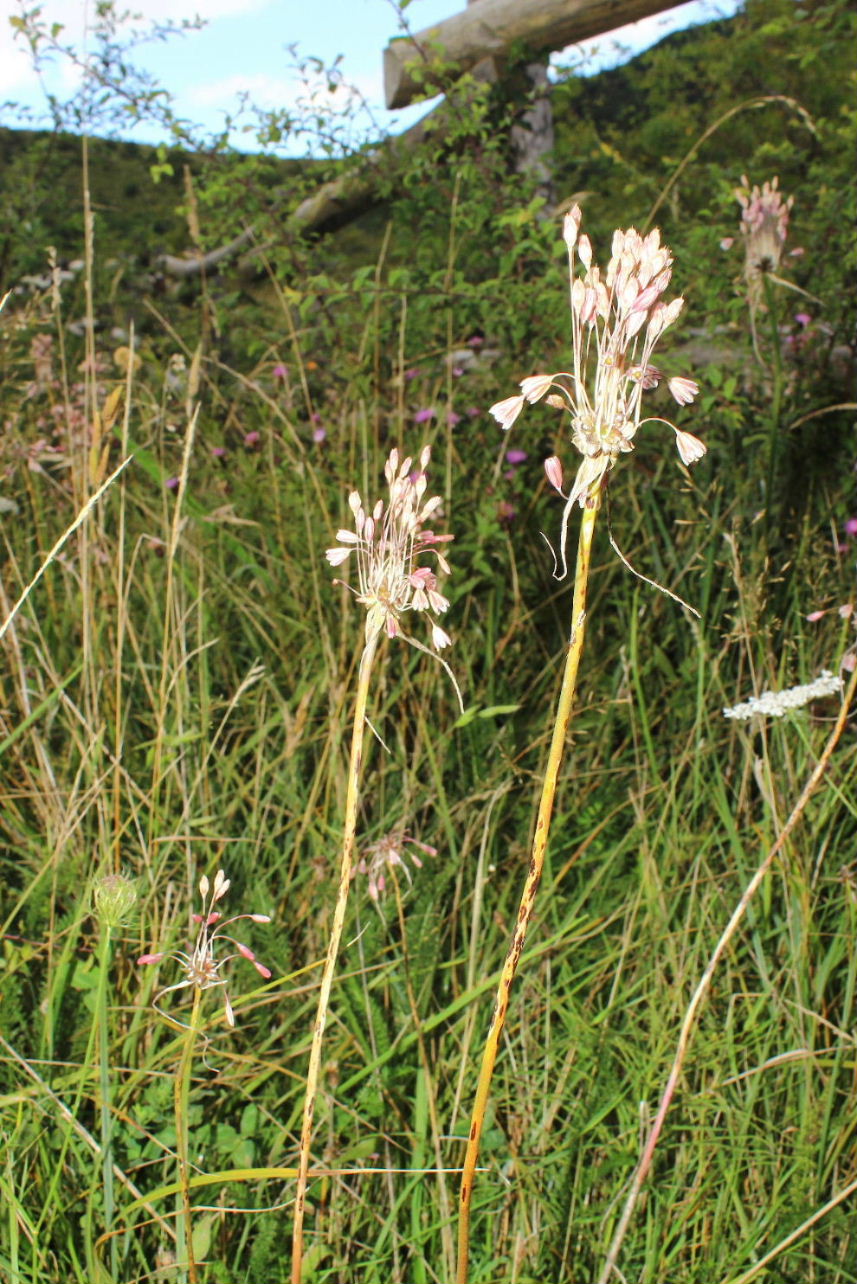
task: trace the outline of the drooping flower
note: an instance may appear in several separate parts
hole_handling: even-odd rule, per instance
[[[199,889],[202,900],[203,913],[193,913],[193,920],[200,926],[190,953],[179,950],[144,954],[137,959],[138,965],[155,965],[168,958],[179,964],[184,974],[183,979],[160,990],[154,1000],[155,1008],[165,993],[189,987],[202,991],[217,986],[223,989],[225,1015],[230,1028],[235,1026],[235,1016],[226,988],[226,981],[221,972],[225,965],[235,958],[240,957],[250,961],[263,978],[270,979],[271,971],[258,961],[253,951],[225,930],[234,923],[245,919],[259,924],[271,922],[268,915],[252,913],[239,914],[224,920],[220,911],[214,907],[227,894],[230,884],[222,869],[217,871],[212,886],[204,874],[200,880]],[[215,947],[218,942],[227,942],[234,949],[219,960],[215,956]]]
[[[438,591],[436,574],[431,567],[417,564],[419,559],[430,552],[441,572],[449,575],[449,564],[438,546],[451,540],[452,535],[439,535],[424,527],[427,521],[439,513],[443,501],[438,495],[424,501],[427,486],[426,469],[430,459],[430,448],[426,445],[419,456],[418,468],[412,471],[412,457],[401,459],[397,448],[391,452],[384,469],[389,489],[389,502],[379,499],[371,510],[365,509],[359,491],[352,492],[348,501],[355,523],[354,531],[340,529],[337,533],[338,546],[327,550],[326,557],[331,566],[341,566],[353,551],[356,556],[359,587],[356,599],[367,608],[366,637],[368,641],[383,630],[391,638],[401,635],[401,617],[410,610],[439,615],[446,612],[450,602]],[[435,648],[440,649],[451,644],[449,636],[435,621],[431,622],[431,639]]]
[[[565,217],[563,229],[570,264],[573,370],[533,375],[521,380],[521,394],[496,403],[489,411],[505,430],[511,427],[527,402],[542,400],[571,414],[572,441],[584,457],[568,496],[563,521],[563,564],[566,526],[573,506],[591,502],[620,454],[632,451],[638,427],[649,420],[642,417],[642,393],[658,386],[663,376],[651,359],[656,343],[683,310],[682,296],[665,302],[662,297],[671,280],[673,258],[656,228],[643,238],[634,228],[614,232],[611,257],[604,274],[594,263],[590,240],[580,233],[581,211],[576,205]],[[656,416],[653,421],[665,423],[674,431],[679,455],[686,464],[700,459],[707,449],[699,439]],[[698,393],[698,386],[692,379],[676,376],[666,382],[677,405],[688,405]],[[557,461],[547,479],[554,485],[561,474]],[[576,258],[584,271],[577,271]]]
[[[438,853],[435,848],[417,840],[408,834],[398,830],[390,833],[364,849],[365,853],[358,863],[352,876],[362,874],[367,876],[369,897],[376,903],[386,888],[386,871],[400,868],[404,873],[409,884],[412,880],[411,872],[404,858],[407,854],[415,867],[421,868],[423,863],[416,851],[412,850],[406,852],[406,848],[416,849],[425,854],[434,856]]]

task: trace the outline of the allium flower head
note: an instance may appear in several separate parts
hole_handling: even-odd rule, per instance
[[[745,275],[753,295],[758,298],[761,292],[762,277],[777,270],[783,255],[788,232],[789,215],[793,204],[793,196],[784,201],[778,187],[778,178],[765,182],[761,189],[755,184],[751,189],[746,176],[742,176],[741,185],[733,191],[742,208],[740,228],[745,247]]]
[[[353,551],[356,557],[359,588],[356,599],[367,608],[366,637],[368,641],[383,631],[391,638],[401,635],[401,618],[408,610],[440,615],[448,609],[450,602],[438,591],[436,574],[430,566],[418,565],[418,559],[430,553],[443,573],[449,574],[449,566],[438,546],[452,539],[452,535],[438,535],[424,526],[441,509],[442,501],[438,496],[425,500],[427,480],[425,471],[430,459],[430,449],[427,445],[421,452],[416,471],[411,456],[401,459],[398,450],[391,451],[384,470],[389,489],[389,501],[379,499],[371,510],[366,509],[358,491],[351,492],[348,503],[354,517],[355,531],[342,529],[337,532],[338,546],[325,551],[327,559],[333,567],[342,565]],[[450,645],[451,639],[437,623],[431,622],[431,640],[437,650]]]
[[[240,920],[249,920],[256,923],[269,923],[269,915],[250,913],[239,914],[226,919],[215,907],[227,893],[230,883],[222,869],[217,871],[212,885],[204,874],[200,880],[199,889],[202,900],[202,913],[194,913],[192,917],[199,927],[191,952],[175,951],[144,954],[137,961],[140,966],[160,963],[165,957],[177,962],[184,973],[183,979],[160,990],[154,1001],[156,1008],[161,997],[169,992],[189,987],[202,991],[216,986],[223,988],[225,1015],[230,1028],[235,1026],[235,1016],[226,988],[226,981],[221,972],[225,965],[235,958],[241,957],[251,962],[261,976],[270,979],[271,971],[258,961],[250,948],[237,940],[227,929]],[[219,942],[225,942],[233,949],[220,959],[215,957],[215,950]]]
[[[405,851],[406,848],[416,849],[425,854],[432,856],[437,854],[436,849],[415,839],[403,831],[394,831],[365,848],[365,854],[358,863],[353,876],[359,873],[368,876],[368,891],[372,900],[377,902],[386,889],[386,871],[399,868],[403,871],[408,882],[412,881],[411,873],[404,858],[407,854],[415,868],[421,868],[423,862],[415,850]]]
[[[593,498],[620,454],[631,451],[642,417],[643,393],[658,386],[663,376],[651,360],[656,343],[681,312],[683,298],[663,299],[671,278],[673,258],[656,228],[643,238],[634,228],[614,232],[611,257],[604,273],[594,263],[591,242],[580,233],[581,211],[576,205],[565,217],[563,231],[570,262],[573,370],[530,376],[521,381],[521,394],[496,403],[490,411],[505,430],[512,426],[526,403],[546,398],[549,405],[567,410],[571,417],[572,441],[584,457],[566,501],[563,531],[575,502],[584,507]],[[684,463],[696,462],[706,451],[700,440],[667,424],[675,431],[679,453]],[[678,405],[688,405],[698,393],[698,384],[686,377],[669,378],[667,386]]]

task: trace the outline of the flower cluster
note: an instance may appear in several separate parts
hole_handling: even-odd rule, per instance
[[[820,676],[811,683],[796,686],[780,692],[766,691],[759,696],[737,705],[723,710],[723,716],[728,719],[747,720],[756,715],[780,717],[791,711],[802,707],[816,699],[837,693],[842,689],[843,680],[824,669]]]
[[[411,873],[403,857],[406,847],[416,848],[425,854],[432,856],[438,854],[436,849],[415,839],[408,834],[397,831],[387,835],[365,848],[365,855],[359,862],[354,872],[367,875],[369,896],[376,903],[386,887],[386,870],[398,867],[402,869],[408,881],[411,882]],[[412,849],[408,854],[413,865],[418,868],[422,867],[422,860]]]
[[[631,450],[641,421],[643,392],[656,387],[664,376],[651,362],[652,351],[665,330],[677,319],[684,302],[679,296],[666,303],[661,297],[670,283],[673,259],[656,229],[643,238],[634,228],[614,232],[610,262],[604,275],[594,263],[589,237],[580,233],[581,211],[576,205],[565,217],[563,231],[570,261],[573,371],[528,376],[521,383],[521,394],[497,403],[489,410],[505,430],[512,426],[526,402],[534,403],[545,397],[551,406],[566,410],[571,414],[572,441],[584,457],[566,502],[563,530],[575,502],[583,507],[595,496],[605,476],[620,454]],[[706,449],[701,440],[668,424],[674,431],[679,454],[686,465],[700,460]],[[688,405],[699,391],[695,381],[676,376],[666,382],[677,404]],[[562,469],[555,458],[546,463],[547,478],[562,494]],[[581,263],[582,275],[576,269],[576,259]]]
[[[248,919],[256,923],[269,923],[269,915],[250,913],[240,914],[224,920],[220,911],[214,908],[227,892],[231,884],[222,869],[217,871],[212,886],[206,876],[201,877],[199,889],[203,904],[203,913],[193,913],[193,920],[200,926],[191,952],[178,951],[143,954],[137,961],[139,965],[156,964],[169,957],[179,964],[185,975],[183,979],[160,990],[155,999],[155,1007],[165,993],[192,986],[201,991],[217,986],[223,988],[225,1015],[230,1028],[235,1026],[235,1016],[226,988],[226,981],[220,974],[224,966],[238,956],[250,961],[264,979],[270,979],[271,971],[259,962],[251,949],[234,938],[226,929],[236,922]],[[234,951],[219,959],[215,959],[215,944],[224,940],[234,947]]]
[[[137,899],[137,891],[135,883],[124,874],[108,874],[96,882],[93,888],[93,907],[96,918],[106,927],[113,929],[124,926],[135,907]]]
[[[755,184],[751,189],[746,176],[742,176],[741,185],[735,189],[735,195],[742,207],[741,230],[745,248],[745,275],[751,287],[758,289],[763,275],[777,271],[783,254],[788,233],[789,216],[793,203],[792,196],[784,201],[778,187],[778,177],[764,184],[761,189]]]
[[[417,565],[417,560],[428,552],[432,553],[439,568],[447,575],[450,567],[437,546],[452,539],[452,535],[437,535],[424,524],[441,509],[442,499],[436,496],[424,501],[427,486],[426,471],[431,450],[427,445],[420,454],[417,469],[412,470],[412,457],[401,458],[395,448],[386,462],[384,472],[389,488],[389,502],[379,499],[371,510],[365,509],[359,492],[353,490],[348,501],[355,523],[354,531],[342,529],[337,532],[338,546],[326,551],[327,560],[334,567],[342,565],[353,551],[356,557],[359,588],[356,599],[367,608],[366,631],[367,642],[383,631],[391,638],[401,635],[401,616],[409,611],[445,613],[450,603],[437,589],[437,577],[430,567]],[[437,650],[450,645],[450,636],[432,620],[430,639]]]

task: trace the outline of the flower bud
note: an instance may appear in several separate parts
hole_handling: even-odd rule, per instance
[[[109,928],[116,928],[125,924],[137,901],[137,890],[134,882],[122,874],[112,874],[103,877],[96,882],[93,888],[93,904],[95,916],[101,924]]]

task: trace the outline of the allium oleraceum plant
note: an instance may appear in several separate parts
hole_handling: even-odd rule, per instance
[[[527,402],[534,403],[545,397],[550,406],[568,411],[571,417],[572,441],[583,456],[569,494],[563,494],[563,467],[556,456],[544,463],[548,482],[567,500],[562,522],[561,548],[563,575],[566,570],[566,542],[568,522],[575,503],[585,508],[620,455],[632,451],[636,433],[643,422],[662,422],[673,430],[680,458],[687,466],[701,459],[707,448],[698,438],[657,416],[642,417],[643,393],[658,386],[665,375],[650,361],[657,342],[682,311],[684,299],[680,296],[666,302],[661,298],[671,282],[673,255],[661,242],[658,228],[643,237],[633,228],[614,232],[611,257],[604,275],[594,263],[589,237],[580,233],[581,211],[576,204],[564,218],[563,232],[570,263],[573,371],[531,375],[521,381],[522,393],[494,404],[489,410],[505,430],[511,428]],[[678,405],[690,404],[699,391],[694,380],[678,376],[667,379],[668,388]],[[577,260],[584,271],[578,274]]]
[[[532,849],[513,932],[499,982],[476,1087],[462,1171],[456,1284],[468,1284],[471,1209],[480,1142],[493,1074],[517,968],[524,946],[544,865],[557,784],[572,710],[586,625],[588,580],[595,524],[607,478],[619,456],[632,450],[636,434],[643,422],[664,422],[674,432],[681,461],[689,465],[701,459],[707,449],[699,439],[657,416],[642,417],[643,396],[665,377],[651,361],[657,341],[682,311],[683,298],[663,299],[672,275],[672,256],[655,229],[643,238],[634,228],[614,232],[610,262],[604,275],[594,263],[590,239],[580,234],[581,212],[575,205],[563,220],[563,236],[569,254],[573,370],[525,377],[518,395],[496,403],[490,411],[505,430],[512,426],[526,403],[546,399],[550,405],[570,413],[573,443],[583,456],[569,493],[564,495],[562,465],[555,456],[544,464],[549,481],[565,500],[560,545],[562,575],[567,571],[566,550],[568,526],[576,505],[581,507],[569,640],[538,807]],[[676,377],[666,380],[677,404],[689,405],[699,390],[692,378]]]
[[[354,530],[339,529],[336,546],[325,551],[330,566],[341,567],[353,553],[356,559],[358,588],[350,590],[366,611],[363,648],[359,662],[347,786],[338,890],[322,973],[307,1072],[294,1211],[291,1282],[301,1284],[304,1247],[304,1227],[315,1104],[318,1092],[322,1046],[337,955],[342,935],[353,868],[367,703],[371,671],[384,638],[400,638],[437,659],[455,682],[448,665],[437,652],[450,645],[450,637],[432,616],[444,615],[450,604],[438,590],[435,566],[449,574],[449,565],[439,547],[453,537],[434,533],[426,524],[440,513],[441,497],[425,498],[431,449],[425,445],[414,468],[414,460],[393,448],[383,468],[390,496],[368,509],[356,489],[349,494],[348,504],[354,519]],[[433,651],[405,632],[402,622],[409,612],[428,613]],[[382,889],[377,870],[370,877],[370,892]],[[424,564],[427,557],[434,559],[431,565]]]
[[[168,958],[179,964],[185,975],[183,979],[161,989],[155,997],[154,1004],[156,1008],[164,995],[172,991],[190,987],[201,992],[213,987],[222,987],[226,1020],[230,1027],[235,1027],[235,1016],[226,988],[226,979],[220,974],[226,964],[239,956],[251,963],[265,980],[271,977],[271,971],[258,961],[253,951],[225,930],[243,919],[258,923],[267,923],[271,921],[268,915],[254,913],[242,913],[224,920],[221,912],[213,907],[228,893],[230,882],[222,869],[217,871],[212,885],[204,874],[200,880],[199,889],[203,904],[203,913],[193,913],[193,920],[200,926],[190,954],[182,950],[143,954],[137,961],[139,965],[155,965]],[[215,955],[215,948],[218,942],[226,942],[235,948],[219,960]]]

